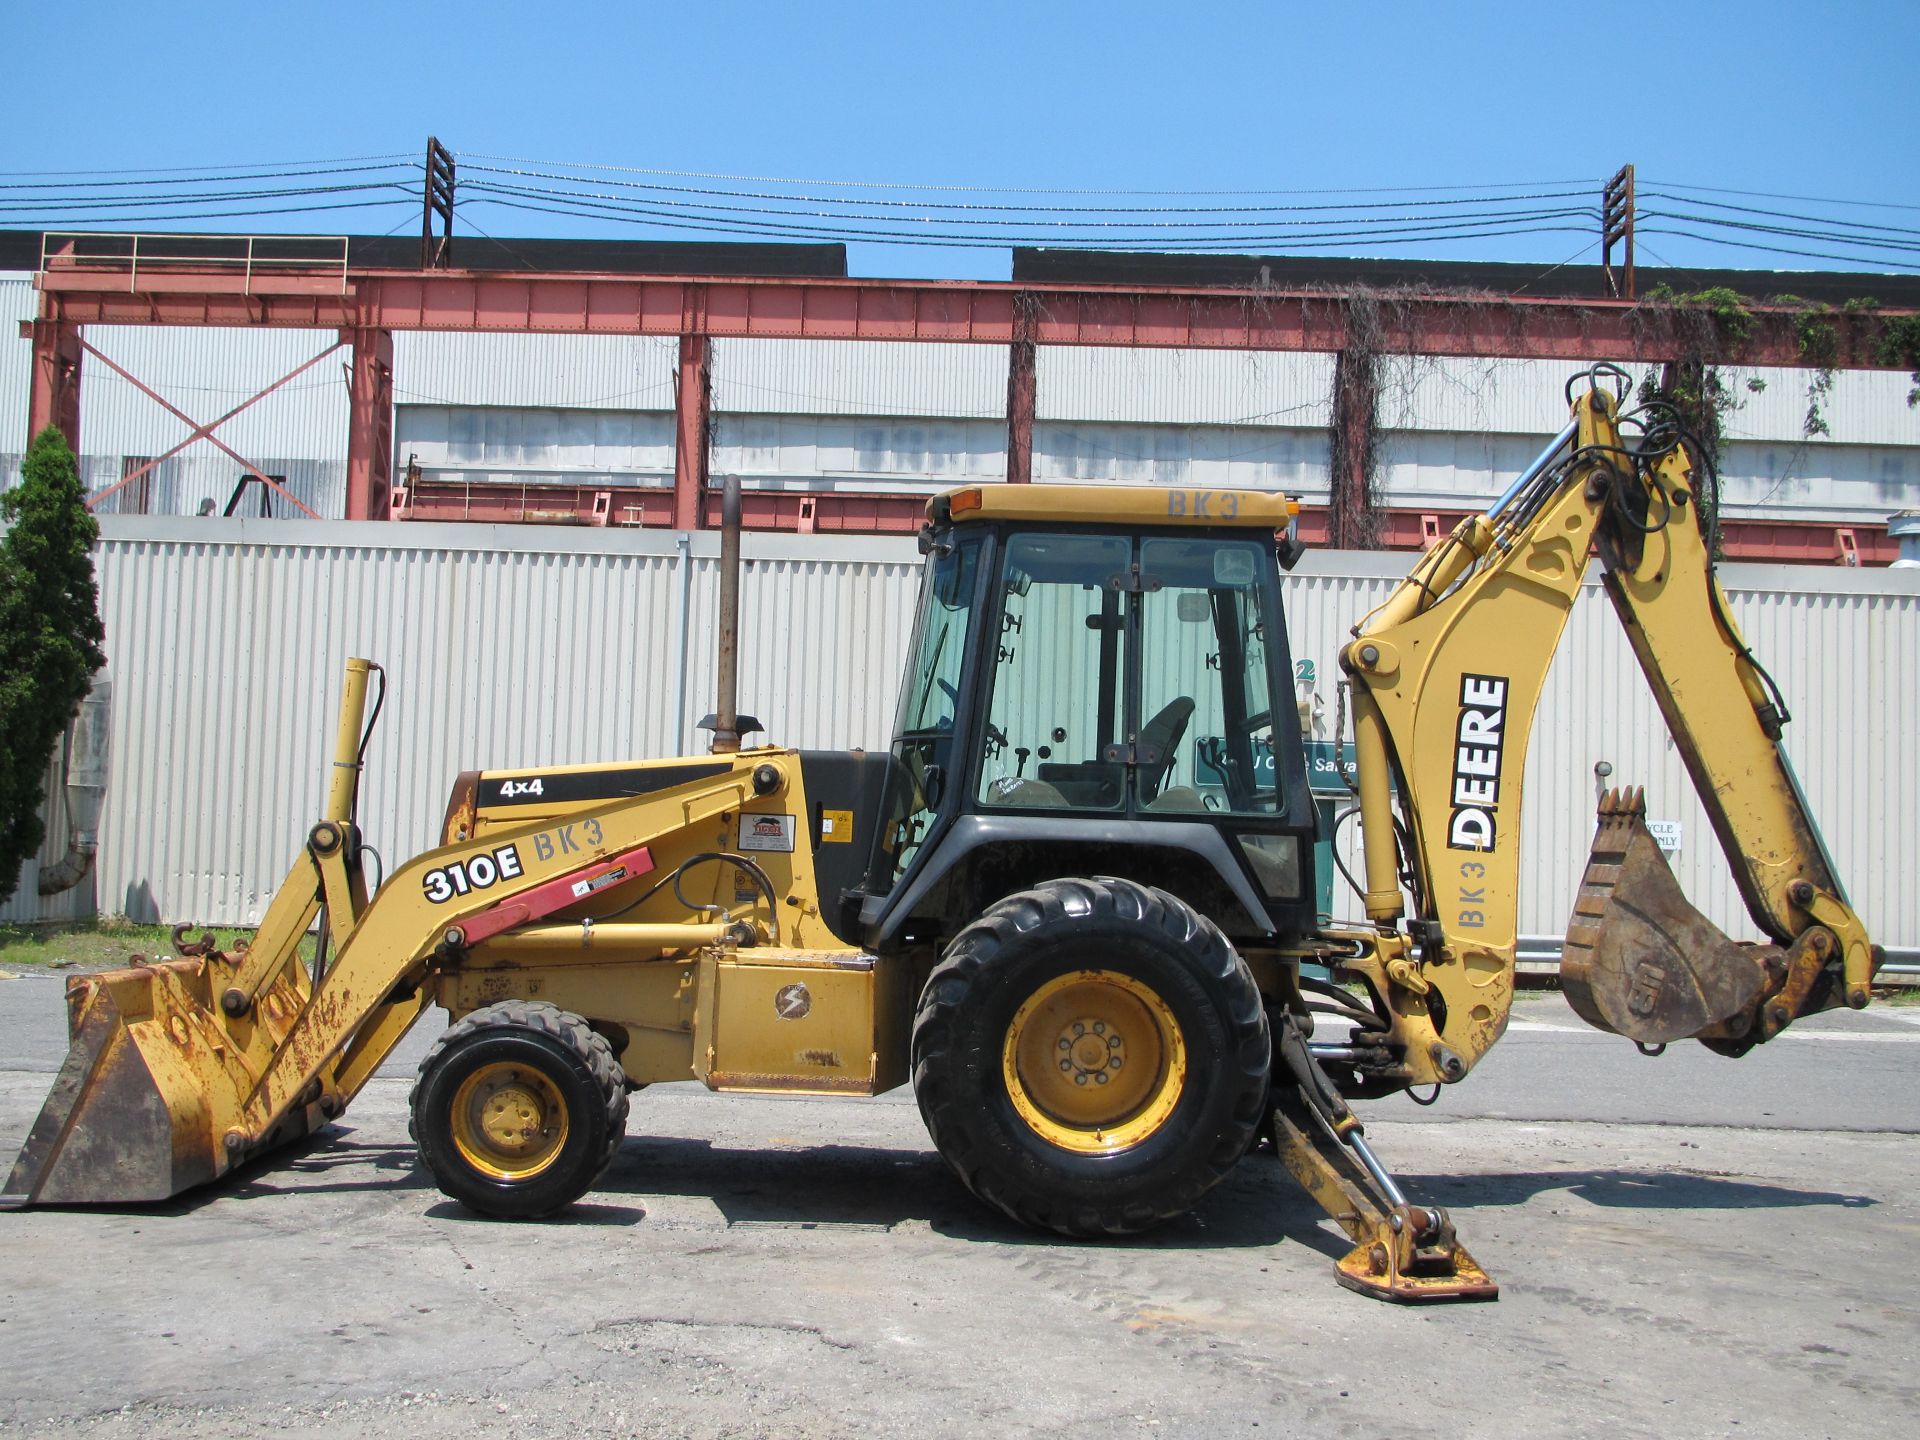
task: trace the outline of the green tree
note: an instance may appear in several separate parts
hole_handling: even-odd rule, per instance
[[[87,691],[91,674],[105,662],[91,551],[99,530],[86,506],[74,456],[61,433],[50,426],[33,439],[23,465],[21,484],[0,499],[0,516],[10,525],[0,543],[0,904],[13,896],[22,863],[36,853],[45,835],[40,809],[45,796],[45,773],[61,735]]]

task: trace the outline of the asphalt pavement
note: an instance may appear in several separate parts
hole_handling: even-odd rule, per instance
[[[1410,1309],[1364,1300],[1332,1284],[1342,1239],[1267,1156],[1253,1156],[1189,1216],[1139,1241],[1089,1245],[1029,1234],[985,1211],[945,1172],[905,1091],[871,1101],[718,1097],[687,1084],[636,1094],[628,1140],[601,1186],[563,1220],[525,1226],[478,1221],[442,1197],[415,1164],[404,1115],[409,1076],[438,1016],[431,1016],[340,1122],[310,1142],[165,1206],[0,1214],[0,1432],[39,1436],[530,1436],[1183,1435],[1430,1436],[1906,1436],[1919,1403],[1920,1304],[1904,1271],[1919,1230],[1920,1009],[1819,1016],[1737,1063],[1685,1045],[1649,1061],[1548,998],[1522,1001],[1508,1037],[1430,1111],[1396,1100],[1365,1107],[1370,1137],[1413,1198],[1449,1207],[1464,1243],[1504,1287],[1496,1304]],[[0,1164],[9,1164],[65,1048],[58,979],[0,981]]]

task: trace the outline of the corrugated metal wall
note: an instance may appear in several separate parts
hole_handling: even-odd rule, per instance
[[[717,413],[877,416],[902,415],[935,419],[1003,418],[1006,412],[1008,357],[1004,347],[938,343],[907,344],[807,340],[773,341],[716,341],[713,353],[713,402]]]
[[[403,527],[106,517],[99,569],[109,654],[115,671],[114,764],[98,879],[99,908],[143,918],[254,921],[286,870],[318,802],[341,664],[352,653],[380,660],[392,685],[363,790],[363,822],[374,844],[397,861],[433,843],[451,779],[460,769],[668,754],[710,704],[716,538],[692,537],[692,669],[698,678],[676,715],[681,583],[675,535],[627,530],[584,533],[511,527],[414,525]],[[786,743],[819,744],[884,741],[915,591],[918,557],[895,542],[842,542],[831,557],[810,556],[794,538],[748,536],[742,702]]]
[[[29,418],[32,348],[30,342],[19,338],[19,324],[34,317],[37,297],[26,277],[0,277],[0,427],[0,478],[10,484],[16,473],[26,443]]]
[[[1855,905],[1882,944],[1912,947],[1920,935],[1920,836],[1920,751],[1904,718],[1920,712],[1920,573],[1729,565],[1720,571],[1737,624],[1781,687],[1793,717],[1784,742]],[[1522,934],[1562,934],[1584,862],[1600,785],[1593,768],[1601,760],[1613,766],[1608,785],[1645,785],[1650,818],[1680,822],[1682,845],[1668,860],[1695,905],[1735,937],[1753,936],[1719,846],[1622,631],[1597,581],[1587,583],[1575,607],[1536,714],[1524,783]],[[1398,575],[1393,556],[1312,555],[1291,582],[1289,627],[1296,659],[1315,662],[1324,734],[1330,737],[1335,705],[1336,654],[1352,622],[1386,597]],[[1358,874],[1357,824],[1342,848]],[[1336,887],[1342,918],[1359,918],[1358,908]]]
[[[395,335],[395,398],[399,404],[554,406],[672,411],[678,342],[672,337],[557,336],[497,333],[472,335],[404,332]]]
[[[445,525],[382,526],[106,517],[99,567],[115,682],[114,761],[97,882],[101,910],[200,922],[252,922],[283,875],[320,800],[341,660],[358,653],[386,664],[393,686],[364,782],[363,821],[391,862],[433,843],[450,780],[461,768],[602,760],[671,753],[708,709],[717,586],[712,535]],[[1755,651],[1774,669],[1796,717],[1787,742],[1856,903],[1884,944],[1920,945],[1920,765],[1908,720],[1920,707],[1920,578],[1913,573],[1726,566],[1723,577]],[[741,707],[765,720],[772,741],[818,747],[886,744],[917,591],[918,559],[910,542],[748,535]],[[1735,934],[1751,934],[1680,764],[1603,598],[1592,588],[1580,601],[1546,688],[1529,758],[1523,932],[1561,932],[1591,832],[1595,761],[1611,762],[1614,782],[1646,784],[1653,816],[1682,823],[1676,873],[1700,907]],[[1386,593],[1401,568],[1395,556],[1313,553],[1286,582],[1294,656],[1316,667],[1323,735],[1332,730],[1336,650],[1351,624]],[[679,683],[683,538],[691,549],[688,688]],[[15,917],[67,913],[34,910],[29,876]]]

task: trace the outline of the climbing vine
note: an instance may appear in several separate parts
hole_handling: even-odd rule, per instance
[[[1334,368],[1327,438],[1330,475],[1330,523],[1336,546],[1377,549],[1384,531],[1376,493],[1384,461],[1383,392],[1396,382],[1410,392],[1421,360],[1405,353],[1406,336],[1415,332],[1414,304],[1421,306],[1420,324],[1432,324],[1436,305],[1455,315],[1461,328],[1484,340],[1498,327],[1497,313],[1504,308],[1517,335],[1523,322],[1511,298],[1484,293],[1435,291],[1424,286],[1381,289],[1360,285],[1329,290],[1328,298],[1341,312],[1343,343]],[[1754,376],[1737,385],[1725,371],[1740,362],[1760,322],[1748,298],[1724,285],[1684,293],[1662,284],[1648,290],[1628,317],[1640,348],[1674,357],[1646,375],[1638,391],[1642,403],[1658,398],[1671,405],[1704,452],[1701,458],[1716,468],[1725,445],[1730,417],[1752,396],[1766,391],[1768,381]],[[1920,406],[1920,316],[1880,317],[1874,300],[1858,298],[1838,307],[1783,294],[1760,302],[1773,317],[1786,309],[1796,358],[1808,374],[1801,441],[1832,434],[1827,411],[1841,361],[1869,352],[1876,364],[1907,369],[1914,380],[1907,404]],[[1264,274],[1248,291],[1256,313],[1279,288]],[[1314,328],[1311,304],[1302,309],[1308,329]]]
[[[1910,407],[1920,403],[1920,316],[1911,314],[1883,319],[1875,344],[1875,360],[1880,364],[1907,369],[1913,386],[1906,399]]]
[[[1657,316],[1667,322],[1680,354],[1668,369],[1674,379],[1671,388],[1663,381],[1642,389],[1644,393],[1662,392],[1689,415],[1697,434],[1717,453],[1724,439],[1726,418],[1739,408],[1742,399],[1720,376],[1720,366],[1735,358],[1753,333],[1754,316],[1739,293],[1720,286],[1686,294],[1656,285],[1643,300],[1643,325]],[[1838,309],[1788,294],[1769,297],[1767,305],[1793,309],[1792,331],[1797,359],[1809,373],[1801,433],[1803,441],[1832,434],[1826,413],[1848,332],[1857,334],[1862,320],[1874,318],[1878,303],[1868,298],[1853,298]],[[1902,364],[1913,370],[1916,389],[1908,396],[1909,404],[1920,403],[1920,326],[1910,317],[1899,317],[1879,324],[1874,356],[1880,364]],[[1764,392],[1767,382],[1750,378],[1745,387],[1750,394]]]
[[[1378,298],[1372,291],[1357,289],[1347,296],[1346,342],[1336,359],[1328,427],[1330,487],[1330,526],[1334,544],[1341,548],[1378,549],[1381,528],[1376,496],[1381,444],[1378,399],[1384,337]]]

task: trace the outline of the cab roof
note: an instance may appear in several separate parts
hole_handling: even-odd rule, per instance
[[[1262,491],[1149,486],[1029,484],[997,483],[947,490],[930,498],[926,512],[929,521],[963,523],[1006,521],[1108,525],[1145,528],[1172,527],[1229,527],[1272,530],[1284,529],[1301,511],[1298,500],[1282,494]]]

